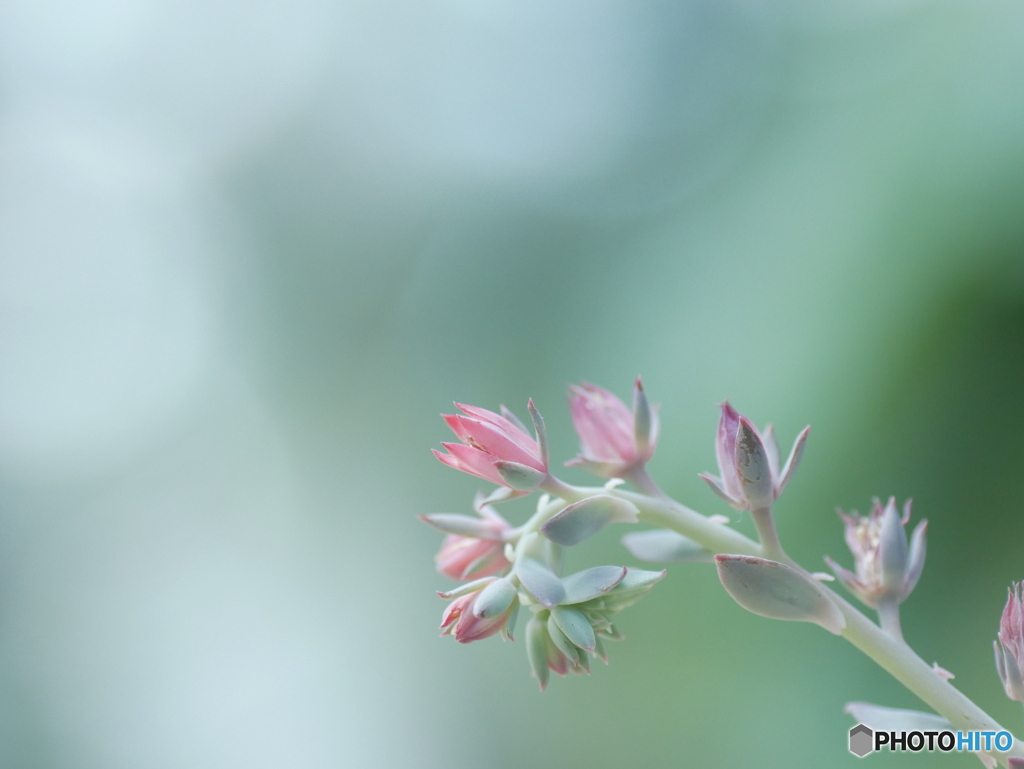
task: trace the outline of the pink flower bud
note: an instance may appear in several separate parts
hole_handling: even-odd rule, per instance
[[[839,514],[845,525],[845,539],[855,559],[855,573],[850,572],[829,559],[825,559],[839,580],[866,605],[876,609],[885,601],[893,601],[898,604],[907,598],[916,585],[922,571],[925,557],[925,540],[927,521],[921,520],[914,531],[909,546],[904,526],[909,522],[911,511],[911,500],[906,501],[902,517],[896,509],[895,497],[891,497],[883,508],[879,499],[874,499],[872,509],[868,516],[861,516],[855,511],[849,515],[840,510]]]
[[[444,531],[449,531],[463,527],[468,530],[473,523],[473,535],[451,533],[446,536],[435,558],[438,571],[454,580],[472,580],[502,572],[511,566],[504,556],[504,537],[513,527],[491,507],[485,505],[479,509],[480,520],[466,516],[425,515],[419,517],[426,523]]]
[[[994,646],[997,670],[1007,695],[1011,699],[1024,703],[1024,681],[1022,681],[1022,669],[1024,669],[1024,610],[1021,599],[1021,583],[1015,583],[1009,590],[1008,600],[1002,614],[998,636],[998,642],[994,642]]]
[[[654,454],[658,436],[658,422],[656,410],[648,405],[639,376],[634,387],[634,407],[631,411],[616,395],[600,387],[587,383],[571,386],[569,400],[572,420],[581,444],[582,453],[565,464],[568,466],[578,466],[591,473],[606,478],[623,477],[635,466],[645,464]]]
[[[507,637],[511,639],[512,631],[519,606],[518,597],[514,598],[505,611],[493,617],[478,617],[473,610],[474,605],[480,596],[484,587],[483,585],[478,589],[455,598],[448,606],[442,616],[441,635],[453,635],[458,642],[465,643],[484,639],[506,629]]]
[[[712,490],[737,510],[748,510],[769,507],[787,486],[800,461],[810,428],[806,427],[798,436],[785,465],[780,468],[780,454],[773,430],[770,425],[762,434],[751,421],[737,413],[726,400],[721,406],[722,411],[716,438],[716,454],[720,475],[702,474],[698,476],[710,486]]]
[[[442,415],[445,421],[462,443],[441,443],[449,453],[433,450],[434,455],[446,465],[503,486],[510,486],[505,476],[512,477],[508,470],[523,466],[524,470],[513,475],[519,477],[544,478],[548,470],[542,421],[530,401],[530,408],[540,439],[540,443],[526,433],[521,423],[509,412],[511,419],[481,408],[455,403],[463,415]],[[505,474],[499,471],[500,466],[505,468]],[[527,492],[521,488],[516,489],[521,493]]]

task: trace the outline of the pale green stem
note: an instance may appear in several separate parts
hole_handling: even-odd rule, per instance
[[[962,731],[1004,731],[1003,727],[945,679],[941,677],[900,638],[894,637],[874,623],[844,599],[826,586],[821,586],[840,609],[846,621],[842,636],[874,661],[928,705]],[[765,549],[739,532],[717,523],[681,504],[669,499],[652,498],[646,495],[615,489],[571,487],[557,480],[557,493],[546,487],[550,493],[556,493],[568,503],[601,493],[609,493],[631,502],[639,508],[641,521],[673,530],[697,542],[714,553],[765,556]],[[992,752],[992,756],[1005,766],[1008,757],[1024,758],[1024,744],[1015,739],[1012,749],[1005,753]],[[783,562],[807,574],[805,570],[783,554]]]
[[[899,604],[896,599],[889,599],[881,602],[878,607],[878,613],[881,628],[886,632],[898,640],[903,641],[903,637],[901,628]]]
[[[663,499],[669,499],[668,497],[651,477],[643,464],[638,464],[625,475],[625,480],[629,481],[639,492],[651,497]]]
[[[776,530],[771,506],[751,510],[753,519],[765,557],[778,561],[785,562],[790,561],[783,549]]]
[[[517,534],[516,541],[526,534],[538,532],[543,524],[567,506],[573,500],[568,500],[563,497],[553,495],[554,499],[545,505],[539,508],[527,522],[517,530]],[[570,488],[564,484],[561,485],[567,489]]]

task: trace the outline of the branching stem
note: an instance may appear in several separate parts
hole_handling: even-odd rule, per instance
[[[843,637],[878,664],[956,728],[965,731],[1004,731],[1003,727],[945,679],[941,677],[903,641],[899,626],[898,606],[894,612],[880,611],[881,628],[838,594],[821,585],[840,610],[846,621]],[[597,494],[609,493],[631,502],[639,509],[641,522],[673,530],[697,542],[715,554],[753,555],[778,560],[807,573],[783,552],[772,524],[770,537],[757,526],[764,547],[734,530],[716,522],[669,498],[614,489],[574,487],[554,479],[558,483],[546,484],[544,489],[569,503]],[[990,754],[1005,767],[1009,757],[1024,758],[1024,744],[1015,739],[1012,749],[1004,753],[994,751]],[[638,489],[642,484],[634,482]]]

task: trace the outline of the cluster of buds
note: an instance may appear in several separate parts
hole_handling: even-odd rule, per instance
[[[478,494],[474,502],[475,516],[445,513],[420,516],[423,521],[447,534],[435,559],[440,573],[466,584],[438,595],[451,601],[442,615],[441,632],[464,644],[499,634],[514,641],[517,618],[523,606],[531,615],[526,632],[529,661],[543,690],[550,675],[589,672],[592,657],[608,662],[604,642],[622,637],[611,618],[646,594],[666,573],[618,566],[600,566],[561,577],[562,548],[579,544],[610,523],[638,521],[636,506],[607,493],[585,494],[570,500],[566,485],[550,476],[545,423],[531,401],[528,406],[534,427],[533,435],[511,411],[501,406],[500,413],[456,403],[461,413],[442,417],[461,442],[442,444],[448,453],[433,452],[446,465],[494,483],[499,487],[489,495]],[[581,467],[602,477],[613,478],[641,471],[654,452],[658,429],[656,410],[648,404],[640,379],[636,380],[632,411],[613,394],[589,383],[570,388],[570,410],[581,444],[581,455],[565,464]],[[551,490],[540,496],[536,514],[522,526],[513,527],[492,505],[539,490]]]
[[[528,653],[533,673],[544,690],[551,671],[559,675],[589,673],[591,656],[608,662],[603,640],[620,640],[624,637],[612,622],[612,617],[641,598],[665,575],[665,571],[655,572],[623,567],[596,567],[570,576],[564,580],[565,596],[557,605],[536,612],[527,626]]]
[[[544,421],[531,400],[528,405],[534,432],[502,405],[500,413],[456,403],[461,413],[442,417],[461,442],[442,444],[448,453],[433,452],[442,463],[496,484],[499,488],[474,500],[476,515],[438,514],[420,516],[423,521],[447,534],[436,560],[439,572],[467,584],[439,595],[451,601],[442,617],[441,632],[464,644],[499,634],[512,641],[521,606],[532,613],[527,625],[528,657],[543,690],[552,671],[558,674],[589,672],[592,657],[608,661],[603,642],[621,637],[611,617],[646,594],[666,572],[604,565],[561,577],[562,548],[578,545],[611,523],[638,523],[641,510],[614,488],[626,479],[643,492],[664,498],[644,469],[654,454],[659,435],[658,410],[648,402],[641,380],[636,378],[631,409],[612,393],[588,382],[569,388],[570,414],[582,451],[566,464],[609,480],[603,490],[571,488],[551,474]],[[788,483],[799,462],[808,431],[801,432],[785,465],[780,468],[778,449],[771,426],[762,432],[725,402],[716,447],[721,478],[701,476],[736,509],[750,509],[763,516]],[[772,560],[718,561],[721,580],[742,605],[767,616],[813,621],[839,633],[833,605],[809,578]],[[713,553],[674,530],[653,530],[625,536],[624,544],[637,558],[664,562],[711,562]],[[542,490],[535,514],[521,526],[512,526],[492,505]],[[801,606],[779,605],[779,594],[798,596]],[[719,526],[725,519],[716,515],[707,521]]]
[[[590,673],[592,659],[607,661],[605,642],[622,638],[614,617],[649,592],[667,573],[620,566],[597,566],[562,577],[563,548],[579,545],[609,524],[647,522],[674,526],[625,535],[622,542],[636,558],[658,562],[714,563],[723,586],[739,605],[756,614],[775,619],[814,623],[839,636],[849,630],[853,609],[821,583],[831,575],[806,572],[784,553],[774,525],[773,505],[790,482],[802,458],[809,428],[800,431],[784,464],[771,425],[762,431],[725,401],[722,405],[715,446],[719,475],[699,475],[733,509],[751,512],[760,543],[725,528],[728,518],[702,516],[668,499],[645,471],[659,440],[658,414],[637,377],[631,409],[610,391],[588,383],[570,387],[569,402],[572,421],[580,442],[580,454],[566,463],[609,481],[601,488],[576,488],[551,474],[545,423],[531,400],[528,405],[533,431],[502,405],[500,413],[456,403],[460,413],[442,417],[460,441],[442,444],[448,453],[433,452],[442,463],[495,484],[497,489],[474,500],[475,515],[439,514],[419,516],[446,535],[435,561],[441,574],[465,584],[438,595],[450,601],[442,615],[441,632],[464,644],[497,635],[514,641],[518,616],[528,614],[525,633],[530,666],[543,691],[551,675]],[[891,638],[902,641],[898,609],[917,585],[925,561],[927,521],[921,520],[908,538],[911,501],[900,512],[893,497],[884,505],[876,498],[867,516],[839,511],[855,566],[852,572],[825,558],[837,579],[864,604],[878,611],[882,630],[892,636],[881,647],[887,664],[898,664]],[[994,646],[997,671],[1008,697],[1024,703],[1024,606],[1021,583],[1012,585]],[[899,726],[953,728],[940,716],[852,702],[847,712],[882,730]],[[540,491],[536,512],[521,526],[513,526],[492,505]],[[975,751],[987,767],[995,767],[997,759],[988,748]],[[1011,767],[1024,767],[1024,759],[1009,755],[999,760]],[[943,680],[953,676],[935,663],[932,671]],[[638,494],[617,489],[623,482],[632,483]],[[854,625],[863,640],[864,625]],[[720,550],[738,543],[737,551]]]
[[[531,400],[528,405],[533,433],[505,406],[498,412],[456,403],[460,413],[442,417],[460,441],[433,453],[446,465],[494,483],[498,488],[487,495],[478,494],[473,505],[476,515],[437,514],[420,517],[447,535],[435,559],[440,573],[466,584],[439,595],[451,601],[443,613],[441,630],[463,644],[499,634],[512,641],[521,608],[530,614],[526,630],[528,654],[535,677],[544,689],[550,674],[589,672],[591,658],[607,659],[603,642],[621,637],[611,617],[643,596],[666,572],[605,565],[561,577],[563,548],[578,545],[611,523],[638,523],[645,503],[672,504],[645,472],[659,436],[658,415],[637,378],[631,408],[608,390],[586,383],[569,388],[570,415],[582,449],[568,464],[609,480],[602,490],[571,487],[551,474],[545,423]],[[762,543],[758,555],[711,551],[675,530],[657,529],[627,535],[622,541],[637,558],[659,562],[715,562],[722,584],[741,606],[769,618],[813,622],[838,635],[846,622],[834,596],[819,583],[826,575],[811,575],[794,564],[783,551],[774,528],[772,506],[790,482],[802,458],[809,428],[800,431],[784,464],[771,425],[762,431],[725,401],[722,405],[715,446],[719,475],[701,474],[713,491],[737,510],[751,510]],[[883,629],[900,638],[898,607],[916,585],[924,564],[926,521],[920,521],[908,543],[909,501],[900,515],[892,498],[884,507],[877,499],[868,516],[840,512],[855,561],[853,573],[826,559],[838,578],[867,605],[879,610]],[[1004,618],[1000,673],[1024,694],[1019,672],[1024,643],[1013,644],[1007,626],[1020,619],[1019,599],[1012,623]],[[509,523],[492,505],[540,490],[536,513],[520,527]],[[643,493],[621,493],[615,488],[625,479]],[[722,526],[729,519],[698,516],[704,525]],[[655,506],[650,521],[662,521]]]

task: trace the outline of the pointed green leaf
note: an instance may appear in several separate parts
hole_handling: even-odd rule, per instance
[[[547,433],[543,418],[540,413],[536,408],[531,398],[528,403],[528,410],[534,425],[536,438],[541,455],[542,463],[546,468],[549,464],[549,453]]]
[[[740,417],[736,445],[736,465],[744,492],[751,509],[770,507],[774,500],[774,486],[767,452],[757,432],[751,423],[743,417]]]
[[[518,595],[517,591],[508,578],[502,578],[496,580],[484,588],[474,602],[472,611],[474,615],[480,618],[492,618],[504,613],[511,605]]]
[[[640,532],[631,532],[622,538],[623,545],[636,557],[644,561],[667,563],[709,563],[713,561],[713,554],[694,541],[677,532],[666,529],[657,529]]]
[[[500,460],[493,463],[495,468],[505,484],[516,491],[529,492],[535,490],[546,477],[545,473],[523,464],[510,461]]]
[[[423,522],[445,533],[450,534],[487,539],[494,539],[494,524],[482,518],[456,514],[439,513],[418,516]]]
[[[610,523],[638,523],[639,509],[628,501],[604,494],[599,494],[569,505],[546,522],[541,528],[541,532],[550,540],[564,546],[574,546],[586,540]]]
[[[883,513],[879,536],[878,553],[881,567],[883,584],[891,592],[898,595],[904,585],[909,555],[908,542],[903,522],[893,499],[890,499]]]
[[[796,439],[792,449],[785,465],[781,471],[781,476],[779,484],[779,492],[785,489],[788,485],[793,475],[800,464],[811,426],[807,426],[801,432]]]
[[[535,614],[527,624],[526,632],[527,652],[533,675],[538,680],[541,691],[545,689],[548,683],[550,675],[547,659],[547,647],[548,641],[546,623]]]
[[[638,451],[644,456],[648,452],[657,436],[655,431],[653,414],[642,384],[641,377],[637,376],[635,383],[633,397],[634,435],[634,440]]]
[[[562,580],[565,591],[564,599],[560,603],[567,605],[580,603],[607,593],[617,586],[626,577],[627,571],[626,567],[606,566],[598,566],[570,575]]]
[[[512,609],[508,619],[501,631],[502,635],[506,640],[513,641],[515,640],[514,635],[515,628],[520,608],[520,601],[515,601],[512,606]]]
[[[588,619],[581,611],[565,606],[558,606],[552,609],[552,617],[565,636],[576,646],[589,651],[593,651],[596,645],[594,631]]]
[[[572,666],[579,664],[579,654],[583,652],[575,647],[561,630],[552,614],[548,616],[547,625],[548,634],[554,644],[562,654],[566,656]]]
[[[561,580],[551,571],[537,560],[524,556],[517,561],[515,571],[523,586],[539,603],[549,608],[559,604],[564,600],[566,593]]]
[[[442,592],[438,590],[438,594],[441,598],[448,599],[457,598],[480,589],[498,579],[492,576],[488,576],[471,581],[460,586],[450,591]]]
[[[743,607],[756,614],[774,619],[813,622],[838,635],[845,629],[845,619],[837,606],[815,580],[781,563],[751,556],[717,555],[715,559],[722,584],[734,599]]]
[[[917,711],[889,708],[863,702],[851,702],[846,705],[844,711],[855,719],[874,730],[885,731],[956,731],[948,720],[938,715]]]

